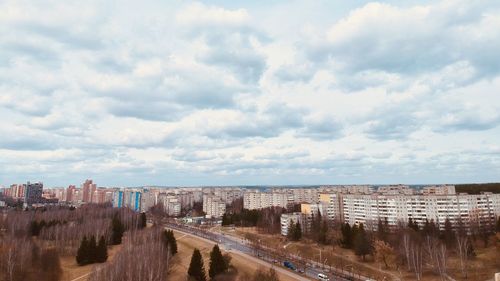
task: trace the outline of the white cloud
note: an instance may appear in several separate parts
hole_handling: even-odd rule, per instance
[[[258,4],[219,4],[192,2],[131,1],[121,5],[70,1],[39,4],[13,0],[0,3],[0,184],[40,179],[49,184],[67,185],[91,176],[104,185],[177,184],[276,184],[495,181],[500,171],[497,140],[500,136],[500,72],[499,48],[500,6],[494,1],[440,1],[427,4],[329,1]]]

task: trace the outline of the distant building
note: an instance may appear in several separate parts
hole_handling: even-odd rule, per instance
[[[35,183],[28,182],[26,185],[24,200],[24,203],[29,206],[33,204],[41,203],[42,201],[43,187],[43,183],[39,182],[35,182]]]
[[[203,210],[206,214],[207,219],[208,218],[221,218],[224,214],[226,210],[226,204],[222,199],[217,196],[213,195],[204,195],[203,198]]]
[[[280,219],[281,227],[281,234],[285,236],[287,236],[291,221],[292,222],[295,223],[293,224],[300,223],[302,231],[303,230],[307,229],[306,215],[300,212],[296,212],[294,213],[286,213],[282,214]]]

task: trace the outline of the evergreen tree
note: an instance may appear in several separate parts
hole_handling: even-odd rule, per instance
[[[355,237],[354,244],[355,254],[359,256],[362,256],[363,260],[365,260],[365,256],[371,253],[372,251],[372,243],[367,234],[362,223],[360,226]]]
[[[302,235],[302,231],[301,226],[299,222],[298,221],[295,225],[294,238],[295,241],[297,241],[301,239]]]
[[[76,260],[79,266],[84,265],[89,263],[88,250],[88,242],[86,236],[84,236],[82,240],[79,248],[77,252],[76,259]]]
[[[96,261],[97,255],[97,244],[96,239],[94,235],[92,235],[90,241],[89,239],[88,248],[88,259],[89,263],[93,263]]]
[[[295,225],[293,221],[294,220],[290,220],[288,227],[288,230],[287,235],[290,240],[294,240],[295,234]]]
[[[388,221],[386,217],[384,220],[384,222],[379,218],[378,222],[377,231],[378,238],[379,240],[387,242],[388,238],[388,231],[389,233],[388,225]]]
[[[414,220],[410,217],[408,221],[408,228],[413,230],[417,232],[419,231],[419,227],[417,222],[413,221]]]
[[[321,227],[319,231],[318,238],[318,243],[324,244],[328,244],[329,240],[328,242],[327,232],[328,234],[328,224],[326,220],[323,220],[321,224]]]
[[[226,272],[228,268],[228,264],[226,264],[226,262],[217,244],[215,244],[210,254],[210,258],[209,275],[212,280],[213,280],[216,275]]]
[[[119,216],[115,215],[112,220],[112,245],[116,245],[121,244],[122,240],[123,233],[125,232],[125,229],[122,223],[118,217]]]
[[[176,240],[174,235],[173,230],[165,230],[163,233],[163,239],[165,247],[168,247],[169,250],[171,255],[173,256],[174,255],[178,252]]]
[[[196,281],[206,281],[206,275],[205,271],[202,257],[200,252],[198,249],[194,249],[190,264],[188,271],[188,275],[190,279],[192,279]]]
[[[348,248],[348,249],[352,247],[352,230],[350,225],[347,222],[341,226],[341,230],[342,236],[341,243],[344,248]]]
[[[107,251],[107,247],[106,242],[104,238],[104,236],[101,236],[99,240],[99,242],[97,246],[96,257],[95,262],[97,262],[102,263],[106,261],[108,257]]]
[[[141,229],[146,227],[147,225],[147,219],[145,211],[144,213],[143,211],[140,215],[139,228],[141,228]]]
[[[37,221],[32,221],[30,225],[30,232],[32,236],[38,236],[40,231],[40,229],[39,225]]]

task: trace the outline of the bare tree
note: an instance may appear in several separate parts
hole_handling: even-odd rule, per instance
[[[457,247],[457,252],[459,257],[460,263],[460,268],[462,273],[462,277],[466,279],[467,279],[468,275],[468,252],[470,240],[469,236],[464,234],[461,235],[459,234],[456,235]]]

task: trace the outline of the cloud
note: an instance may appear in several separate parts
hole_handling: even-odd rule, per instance
[[[67,185],[92,176],[101,185],[252,184],[445,182],[498,180],[499,165],[496,140],[500,138],[499,55],[500,5],[492,1],[439,1],[430,3],[362,2],[350,1],[275,3],[269,5],[241,3],[130,1],[122,5],[101,2],[51,1],[42,4],[21,0],[7,0],[0,3],[0,153],[0,185],[41,179],[48,185]]]

